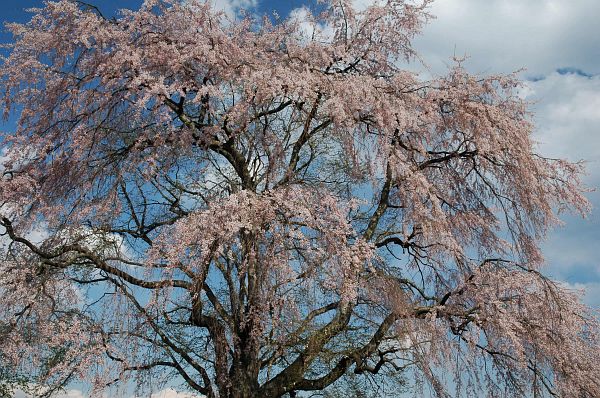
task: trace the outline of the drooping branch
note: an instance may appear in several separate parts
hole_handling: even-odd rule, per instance
[[[147,323],[156,334],[160,337],[161,341],[190,365],[200,374],[207,384],[201,386],[194,381],[184,370],[180,365],[175,365],[176,368],[188,383],[193,388],[203,394],[214,396],[210,382],[210,378],[205,368],[198,363],[195,359],[190,356],[188,352],[179,346],[159,327],[151,316],[128,289],[116,279],[110,278],[114,285],[118,287],[121,292],[134,306],[140,315],[143,316]]]
[[[133,285],[148,289],[161,289],[167,287],[175,287],[182,288],[187,290],[192,289],[190,283],[182,280],[173,279],[158,281],[148,281],[140,279],[122,270],[110,265],[99,256],[90,250],[78,244],[61,245],[51,252],[48,252],[39,248],[29,240],[19,236],[15,232],[11,222],[7,218],[3,217],[0,223],[6,230],[11,240],[15,242],[23,244],[35,254],[41,258],[44,264],[60,269],[68,269],[70,265],[76,261],[76,259],[70,258],[66,260],[61,260],[60,257],[70,254],[75,254],[91,262],[96,268],[121,279]]]
[[[414,55],[410,41],[426,19],[428,1],[383,0],[358,9],[351,0],[324,2],[324,12],[288,21],[226,20],[205,2],[158,1],[108,22],[92,6],[67,0],[58,0],[36,11],[32,23],[8,25],[15,38],[13,50],[0,65],[0,97],[9,117],[20,119],[1,147],[0,208],[8,217],[0,220],[11,243],[0,253],[0,301],[11,324],[0,340],[0,356],[10,354],[14,363],[39,357],[53,340],[83,352],[70,352],[69,367],[52,366],[60,382],[76,375],[91,379],[99,356],[110,358],[114,369],[139,374],[164,366],[192,388],[214,398],[274,397],[330,387],[353,373],[376,383],[389,371],[401,373],[400,358],[442,392],[430,368],[459,353],[467,367],[456,379],[472,378],[487,395],[500,391],[503,375],[516,375],[505,383],[514,393],[553,379],[556,394],[599,396],[597,323],[570,291],[538,277],[541,260],[538,241],[556,221],[555,208],[586,209],[577,165],[533,155],[532,127],[514,75],[472,76],[458,63],[448,74],[425,81],[396,61]],[[489,354],[465,342],[489,340],[489,349],[533,361],[534,374],[499,356],[489,385],[480,382],[478,366]],[[123,354],[108,343],[96,349],[80,346],[79,326],[92,336],[113,324],[114,341],[124,343]],[[42,244],[16,233],[20,225],[33,227],[46,222],[49,236]],[[481,257],[518,257],[523,268],[497,263],[480,266]],[[403,344],[405,322],[411,326],[409,343]],[[126,238],[128,253],[115,246]]]

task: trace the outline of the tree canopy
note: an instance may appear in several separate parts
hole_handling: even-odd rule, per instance
[[[311,391],[330,392],[350,384],[375,397],[401,390],[429,389],[437,396],[531,396],[600,397],[600,354],[597,317],[572,291],[543,275],[539,242],[565,209],[585,214],[589,208],[579,177],[583,166],[536,154],[529,107],[520,96],[518,75],[469,75],[458,59],[445,75],[426,79],[406,67],[418,57],[410,42],[428,19],[428,1],[385,0],[357,9],[350,0],[324,1],[298,18],[229,18],[202,1],[146,0],[138,11],[123,11],[118,18],[106,19],[97,8],[77,1],[61,0],[34,10],[30,23],[7,25],[15,38],[0,68],[0,89],[5,117],[16,117],[16,128],[1,137],[0,232],[4,237],[0,273],[0,357],[52,390],[81,379],[97,392],[133,382],[143,392],[175,376],[185,387],[211,398],[305,396]]]

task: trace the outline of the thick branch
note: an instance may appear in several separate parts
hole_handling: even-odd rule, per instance
[[[363,234],[363,237],[367,240],[371,240],[375,232],[380,220],[387,209],[388,205],[389,196],[392,184],[392,174],[391,165],[388,163],[386,170],[385,182],[381,192],[379,202],[377,207],[370,219],[367,228]]]
[[[305,348],[291,364],[276,376],[261,387],[259,396],[270,397],[279,397],[288,392],[296,390],[296,385],[302,382],[304,374],[314,360],[321,352],[324,346],[334,337],[347,326],[352,314],[352,305],[346,304],[341,306],[333,319],[325,326],[309,337]]]
[[[320,378],[311,380],[305,379],[295,385],[293,389],[306,391],[313,390],[321,390],[333,383],[346,373],[349,367],[355,363],[359,366],[363,364],[364,360],[374,354],[383,339],[391,327],[398,319],[399,315],[392,313],[386,317],[372,337],[366,345],[350,354],[345,356],[339,360],[335,367],[326,375]]]

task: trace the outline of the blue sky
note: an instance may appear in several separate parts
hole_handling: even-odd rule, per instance
[[[600,187],[600,24],[596,23],[600,12],[600,0],[439,0],[431,6],[431,13],[436,16],[415,41],[415,47],[429,66],[429,73],[442,73],[453,54],[470,56],[465,67],[476,73],[510,72],[522,68],[528,68],[521,74],[528,84],[522,95],[534,102],[536,128],[535,137],[540,144],[539,152],[544,155],[588,162],[585,182],[592,188]],[[563,217],[566,225],[552,232],[543,245],[548,264],[546,273],[576,288],[586,290],[585,302],[597,309],[600,305],[600,192],[591,192],[588,196],[595,208],[586,220],[567,215]],[[240,6],[261,14],[270,13],[274,10],[284,17],[292,10],[311,1],[295,0],[286,1],[264,0],[216,0],[217,6],[233,14]],[[23,9],[41,4],[40,0],[0,0],[0,21],[25,21],[29,16]],[[118,8],[138,8],[142,0],[90,0],[107,15],[113,15]],[[0,43],[9,40],[9,35],[1,32]],[[74,398],[82,395],[74,389],[67,396]],[[175,397],[174,392],[166,392],[162,398]],[[357,3],[365,4],[372,0],[353,0]]]

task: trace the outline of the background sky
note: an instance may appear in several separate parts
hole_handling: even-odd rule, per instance
[[[545,156],[587,161],[588,174],[584,180],[590,188],[600,187],[600,23],[600,0],[436,0],[429,10],[435,17],[413,44],[428,66],[427,74],[443,73],[453,55],[469,57],[464,65],[471,72],[483,74],[514,71],[523,68],[522,76],[526,81],[525,97],[534,102],[536,128],[535,137],[539,144],[539,152]],[[585,291],[584,301],[593,307],[600,308],[600,191],[588,194],[594,208],[586,219],[566,215],[562,217],[566,225],[552,232],[542,244],[548,265],[545,273],[575,288]],[[216,6],[233,15],[242,8],[261,15],[275,11],[283,17],[310,1],[301,0],[215,0]],[[26,21],[29,15],[24,9],[42,5],[42,0],[0,0],[0,21]],[[99,7],[105,15],[112,16],[121,8],[138,8],[142,0],[88,0]],[[192,396],[167,389],[151,398],[187,398]],[[78,398],[84,395],[74,388],[60,398]],[[0,42],[9,42],[10,36],[4,30],[0,34]],[[371,0],[353,0],[363,6]]]

